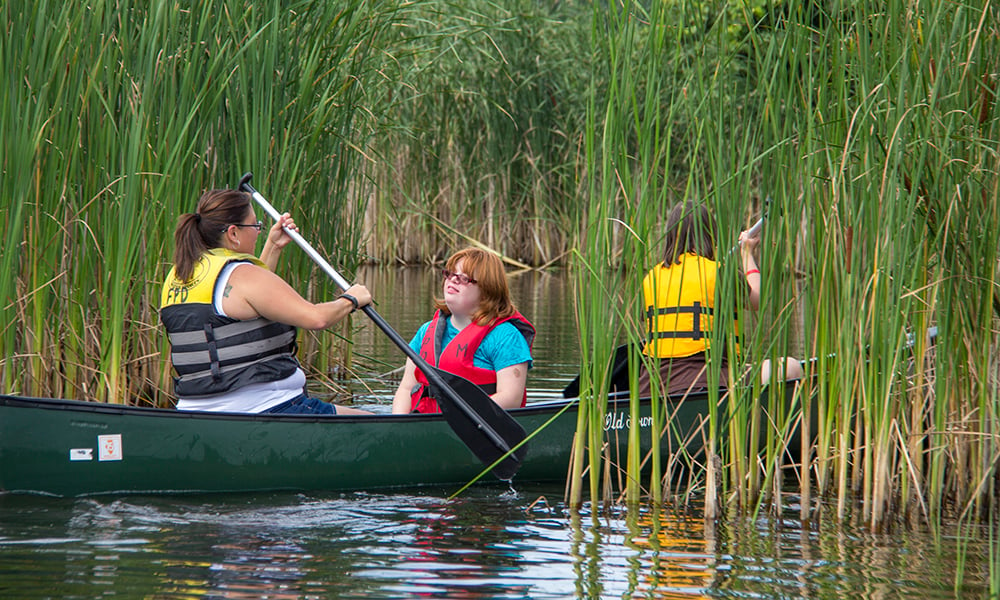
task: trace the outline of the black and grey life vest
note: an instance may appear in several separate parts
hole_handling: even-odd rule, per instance
[[[196,397],[230,392],[250,384],[277,381],[292,375],[299,366],[296,356],[296,327],[265,319],[239,320],[217,315],[213,305],[216,280],[224,266],[233,262],[246,262],[267,268],[264,264],[253,256],[215,248],[202,255],[189,281],[179,281],[171,268],[162,290],[160,317],[169,337],[172,363],[177,375],[173,378],[177,397]]]

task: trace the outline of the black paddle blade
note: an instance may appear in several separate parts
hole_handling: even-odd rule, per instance
[[[479,387],[463,377],[435,368],[436,373],[459,398],[456,402],[446,390],[433,385],[432,394],[439,404],[443,415],[457,435],[484,464],[490,465],[527,438],[524,429],[512,416],[499,406]],[[492,473],[501,480],[509,480],[516,474],[526,453],[526,446],[522,446],[507,456],[492,469]],[[475,414],[468,415],[466,407]],[[484,431],[486,426],[492,431]]]
[[[628,345],[621,345],[616,350],[610,365],[610,384],[609,388],[611,392],[620,391],[627,391],[629,387],[628,373],[629,359],[628,353],[629,349]],[[579,375],[564,388],[563,393],[563,398],[577,398],[579,395],[580,377]]]

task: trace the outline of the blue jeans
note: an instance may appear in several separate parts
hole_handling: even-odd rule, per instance
[[[314,398],[308,397],[303,393],[290,400],[273,407],[263,412],[269,414],[315,414],[336,415],[336,408],[333,404]]]

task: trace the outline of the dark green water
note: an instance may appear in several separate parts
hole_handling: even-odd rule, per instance
[[[477,598],[982,598],[989,597],[989,545],[978,540],[961,547],[950,523],[936,536],[925,530],[901,526],[889,534],[873,535],[854,525],[823,518],[806,530],[798,523],[794,494],[785,498],[786,517],[725,520],[713,531],[706,530],[697,501],[676,504],[663,514],[620,509],[594,518],[586,507],[580,514],[565,509],[562,489],[514,486],[476,487],[451,500],[454,490],[428,489],[375,494],[367,493],[317,495],[285,494],[67,499],[0,495],[0,598]],[[578,369],[571,293],[561,277],[526,273],[513,278],[515,300],[539,330],[529,388],[533,397],[557,394]],[[380,297],[379,311],[407,340],[430,313],[429,300],[440,282],[431,271],[381,269],[359,275]],[[366,386],[355,385],[371,408],[384,411],[395,384],[387,372],[403,363],[402,354],[375,329],[360,323],[354,340]]]

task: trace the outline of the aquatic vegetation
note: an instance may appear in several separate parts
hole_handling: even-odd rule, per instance
[[[836,499],[838,515],[856,501],[873,531],[888,527],[899,514],[934,523],[947,511],[996,520],[1000,417],[996,334],[1000,318],[1000,217],[997,139],[1000,133],[996,95],[998,75],[990,58],[998,52],[997,7],[890,2],[878,5],[808,3],[797,9],[775,7],[750,23],[745,38],[728,36],[730,14],[720,14],[712,27],[697,37],[664,8],[625,3],[619,10],[595,13],[597,43],[612,75],[607,97],[596,97],[588,124],[588,165],[595,178],[583,218],[586,234],[579,237],[586,292],[578,303],[581,323],[601,323],[581,330],[584,363],[606,360],[586,349],[642,342],[638,284],[645,270],[658,260],[658,230],[667,207],[684,198],[701,198],[712,208],[722,249],[765,210],[763,199],[771,196],[760,259],[765,299],[761,313],[737,315],[750,329],[740,338],[742,353],[730,356],[735,375],[764,359],[787,355],[814,357],[798,398],[787,410],[767,411],[758,405],[759,386],[731,391],[724,410],[710,410],[706,433],[710,455],[686,490],[705,494],[709,519],[727,510],[781,510],[782,489],[791,476],[800,490],[802,519],[813,519],[812,493]],[[803,430],[800,464],[788,459],[792,431]],[[739,285],[722,286],[721,303],[741,306]],[[601,398],[600,370],[590,365],[592,391]],[[598,296],[611,290],[617,301],[608,307]],[[729,281],[737,281],[735,261],[728,261]],[[934,344],[927,340],[930,327],[937,326]]]
[[[946,514],[996,524],[1000,417],[998,363],[1000,212],[997,6],[893,0],[881,3],[749,3],[750,11],[704,3],[536,3],[315,3],[211,4],[183,11],[123,2],[4,4],[0,54],[11,79],[0,90],[0,135],[3,139],[0,218],[6,238],[0,249],[0,383],[4,391],[125,402],[169,404],[166,341],[158,331],[155,298],[170,256],[175,215],[190,210],[202,188],[233,184],[248,170],[281,208],[292,210],[311,240],[348,272],[364,261],[432,262],[461,240],[496,248],[511,263],[569,266],[575,279],[584,395],[570,500],[670,503],[704,493],[709,518],[735,511],[780,511],[787,482],[798,487],[802,519],[815,519],[816,496],[832,499],[840,516],[856,505],[873,531],[891,526],[898,515],[934,524]],[[638,283],[660,252],[662,217],[670,205],[689,196],[711,205],[722,247],[768,208],[760,259],[766,298],[760,314],[739,313],[742,353],[731,357],[732,378],[771,356],[815,357],[796,401],[779,411],[759,405],[759,385],[734,391],[706,414],[707,461],[684,452],[643,472],[638,451],[613,466],[600,451],[607,361],[618,344],[642,342]],[[324,375],[350,362],[332,351],[350,344],[324,333],[302,338],[303,362]],[[289,256],[290,277],[317,298],[334,290],[301,256]],[[735,265],[728,262],[722,301],[742,307]],[[804,433],[797,463],[786,452],[796,429]],[[655,413],[657,431],[671,426],[666,405]],[[733,342],[731,329],[718,327],[713,341]]]

